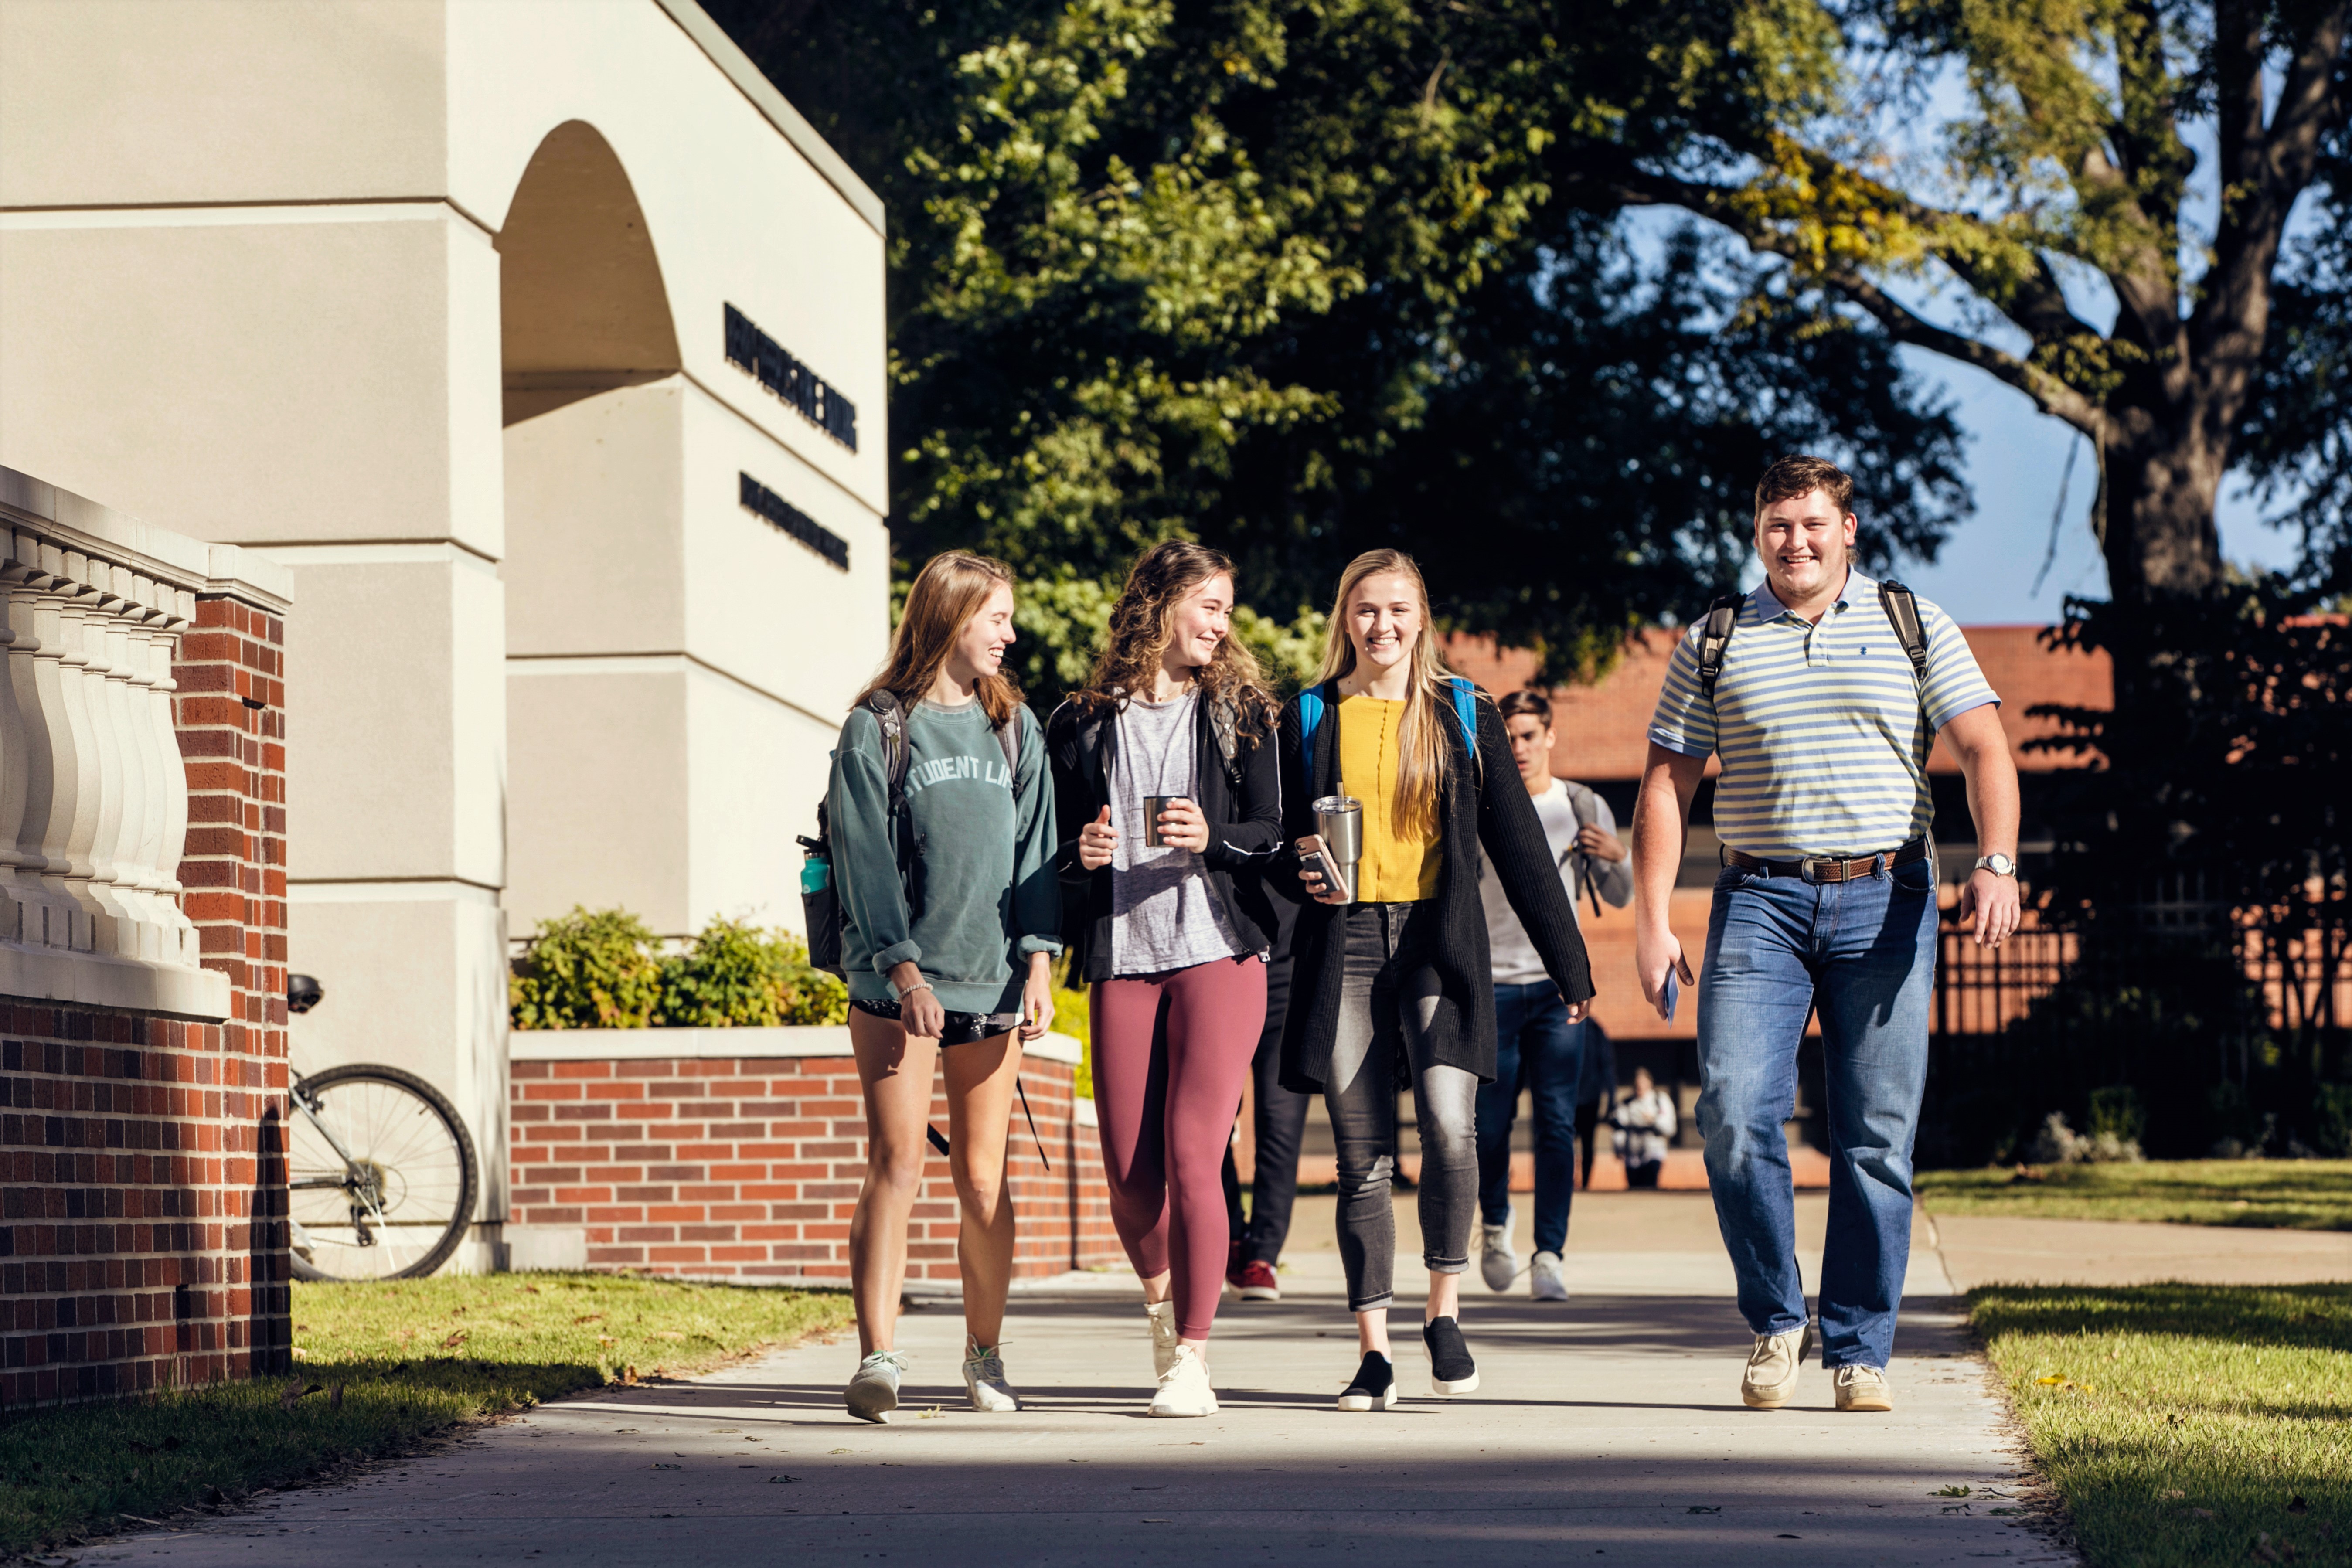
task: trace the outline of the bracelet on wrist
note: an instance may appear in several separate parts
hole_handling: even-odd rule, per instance
[[[891,993],[894,1002],[903,1003],[907,998],[919,992],[932,989],[931,983],[926,979],[919,979],[914,984],[902,989],[893,983],[886,982]]]

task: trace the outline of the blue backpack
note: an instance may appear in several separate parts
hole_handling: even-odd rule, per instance
[[[1336,706],[1339,700],[1336,680],[1301,692],[1297,699],[1300,709],[1302,768],[1310,802],[1316,797],[1315,769],[1315,740],[1327,708]],[[1481,763],[1476,736],[1475,684],[1465,677],[1449,677],[1453,703],[1466,750],[1475,770]]]

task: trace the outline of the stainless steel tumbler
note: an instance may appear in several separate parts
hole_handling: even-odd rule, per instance
[[[1166,847],[1161,838],[1159,819],[1160,813],[1175,801],[1189,800],[1190,796],[1175,795],[1153,795],[1143,797],[1144,823],[1144,843],[1146,847],[1158,848]]]
[[[1331,795],[1316,799],[1312,804],[1318,833],[1340,878],[1339,890],[1344,896],[1344,901],[1352,902],[1356,897],[1358,866],[1362,855],[1362,808],[1360,801],[1350,795]]]

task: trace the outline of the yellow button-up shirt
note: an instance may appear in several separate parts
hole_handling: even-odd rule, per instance
[[[1407,902],[1436,898],[1444,851],[1438,838],[1400,835],[1391,819],[1400,759],[1400,733],[1408,704],[1360,696],[1344,697],[1339,705],[1340,775],[1348,792],[1362,803],[1362,856],[1358,868],[1356,897],[1359,902]]]

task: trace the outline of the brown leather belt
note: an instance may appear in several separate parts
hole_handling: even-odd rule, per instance
[[[1929,852],[1927,840],[1923,835],[1895,849],[1855,858],[1814,857],[1790,860],[1771,860],[1754,857],[1725,846],[1721,852],[1724,864],[1764,873],[1769,876],[1797,877],[1817,883],[1841,883],[1878,872],[1882,866],[1888,869],[1926,858]]]

